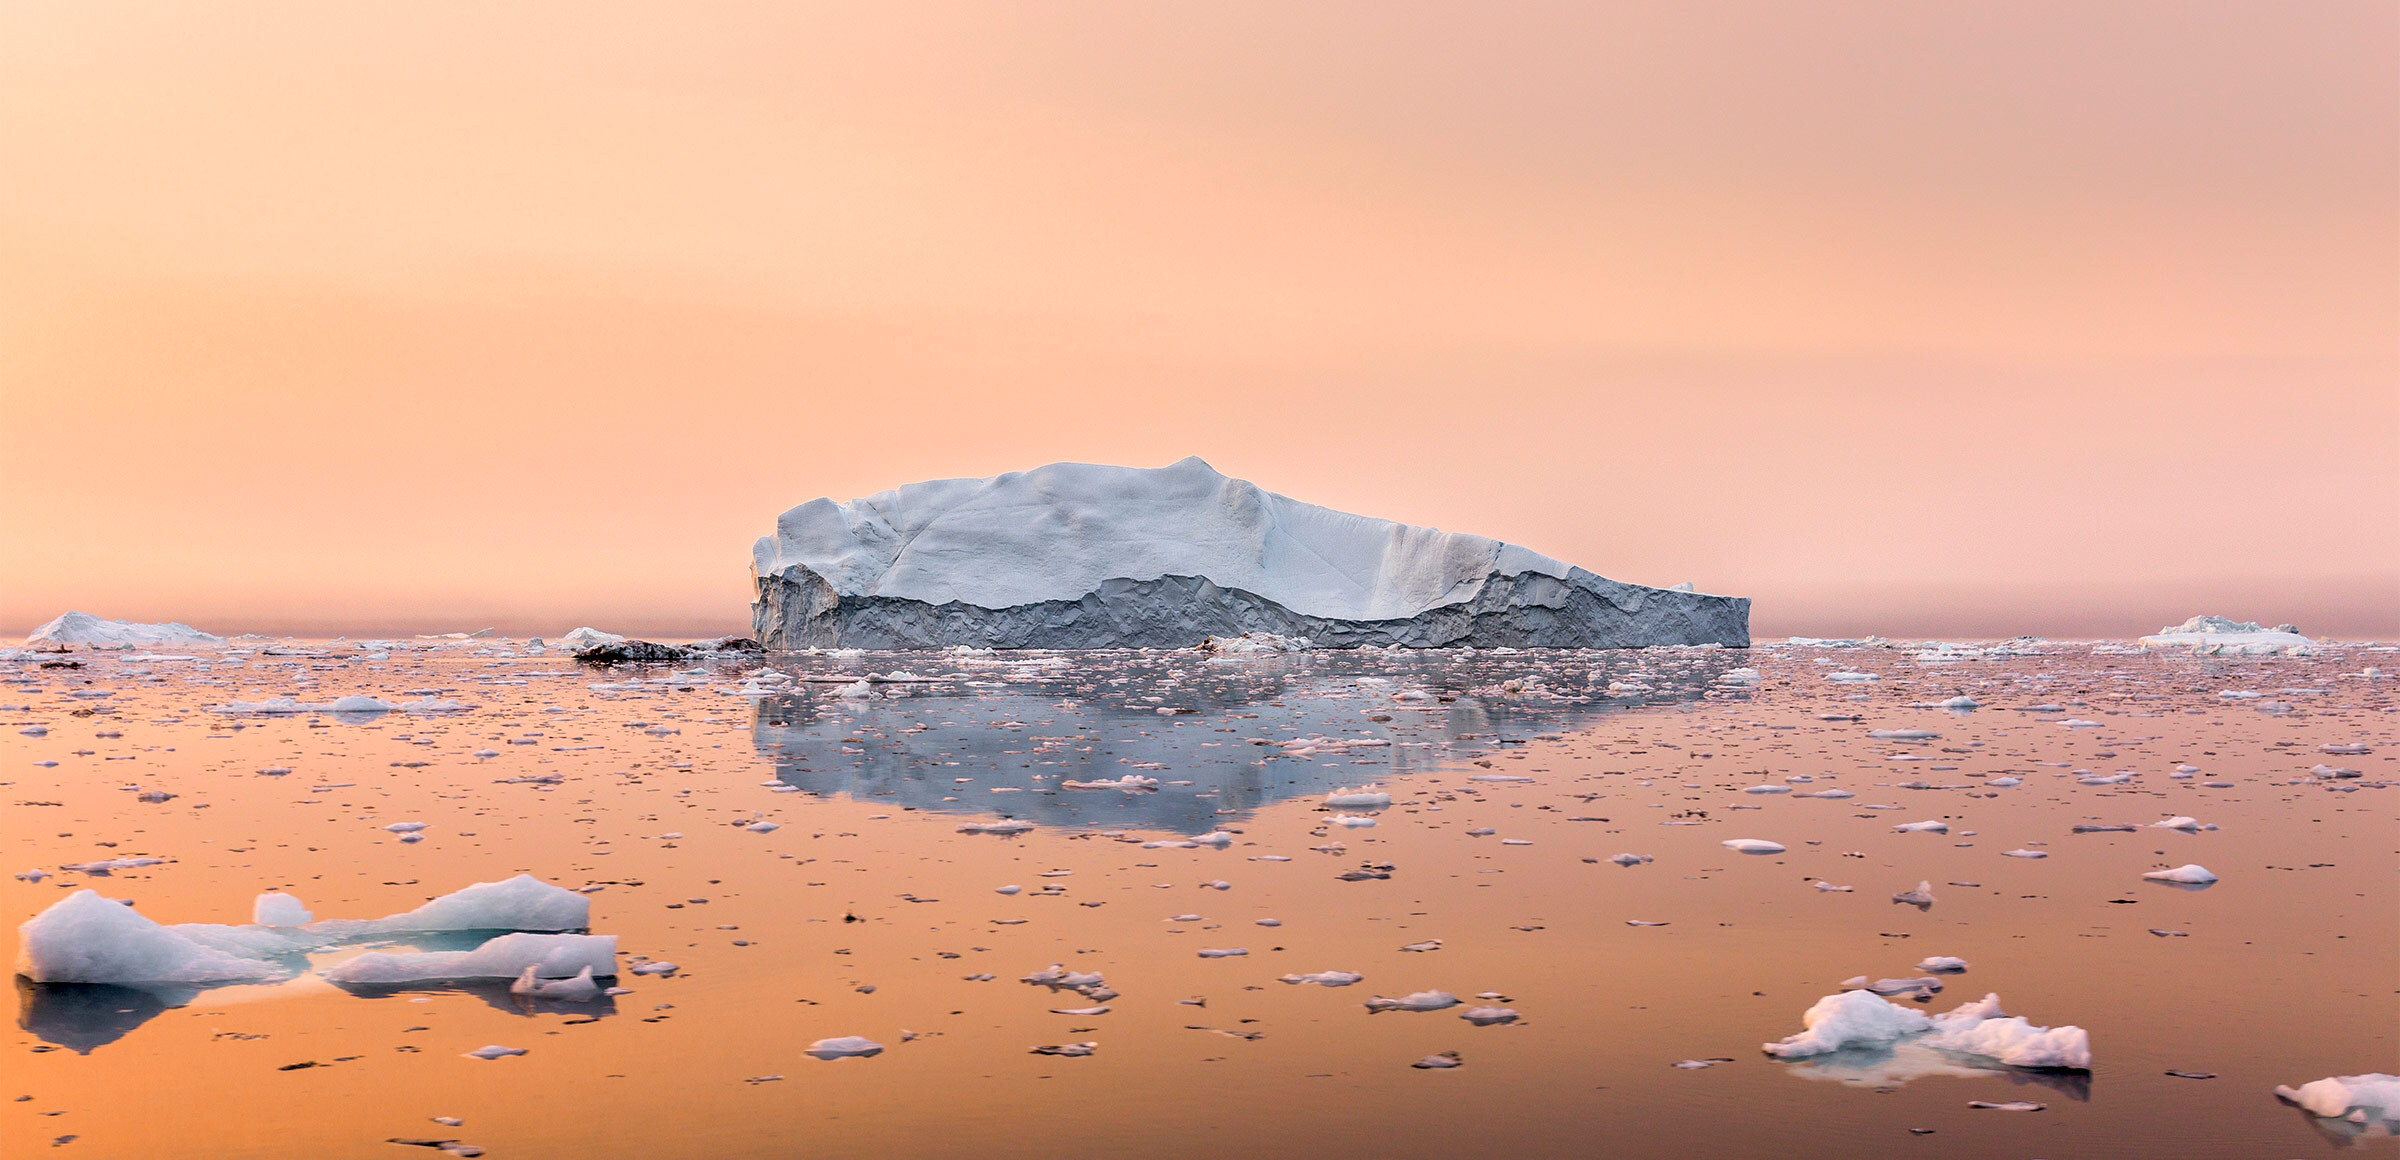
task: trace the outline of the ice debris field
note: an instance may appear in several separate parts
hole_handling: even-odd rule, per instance
[[[574,654],[641,643],[589,628],[558,639],[258,640],[67,615],[0,656],[0,780],[17,1019],[2,1148],[117,1156],[582,1155],[753,1156],[805,1139],[812,1155],[1300,1152],[1424,1156],[1573,1152],[1604,1133],[1621,1155],[2279,1156],[2388,1141],[2400,1124],[2394,1013],[2393,651],[2208,618],[2125,642],[1777,641],[1749,649],[1331,651],[1263,633],[1182,649],[1077,652],[662,649],[663,664],[599,664]]]

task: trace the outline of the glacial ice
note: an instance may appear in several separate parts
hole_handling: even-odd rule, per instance
[[[2185,885],[2207,885],[2219,880],[2216,874],[2197,864],[2187,864],[2173,869],[2149,871],[2142,875],[2146,879]]]
[[[1946,1051],[1992,1059],[2013,1067],[2087,1069],[2092,1065],[2087,1032],[2077,1026],[2037,1027],[2020,1017],[2004,1017],[1996,993],[1935,1017],[1889,1001],[1867,990],[1851,990],[1822,998],[1802,1015],[1805,1031],[1761,1047],[1769,1055],[1784,1059],[1798,1059],[1852,1048],[1888,1046],[1905,1040]]]
[[[2354,1118],[2355,1122],[2381,1121],[2384,1125],[2400,1127],[2400,1077],[2379,1072],[2359,1075],[2328,1077],[2294,1087],[2279,1085],[2273,1090],[2278,1097],[2322,1118]]]
[[[1143,469],[1064,463],[985,479],[932,480],[842,504],[821,498],[786,512],[754,549],[754,634],[771,649],[826,647],[1186,648],[1247,633],[1306,639],[1320,645],[1583,647],[1748,643],[1748,600],[1619,583],[1500,541],[1341,513],[1264,491],[1190,458],[1165,468]]]
[[[420,982],[491,978],[517,979],[530,972],[537,978],[569,979],[584,971],[601,976],[616,975],[615,958],[617,935],[511,933],[488,940],[471,951],[374,952],[322,969],[321,975],[332,982],[368,985],[391,985]]]
[[[871,1057],[884,1051],[883,1045],[861,1036],[844,1036],[820,1039],[811,1044],[806,1053],[819,1059],[828,1060],[856,1057]]]
[[[36,628],[25,640],[27,645],[78,645],[98,649],[222,646],[225,639],[176,622],[152,624],[107,620],[77,611],[70,611]]]
[[[2139,638],[2137,644],[2143,648],[2185,648],[2197,654],[2227,656],[2310,655],[2317,647],[2317,642],[2300,634],[2295,627],[2287,624],[2270,629],[2253,622],[2241,622],[2215,615],[2196,615],[2181,625],[2163,627],[2158,633]]]
[[[266,981],[285,974],[272,963],[208,947],[179,931],[155,922],[123,904],[83,888],[22,924],[18,973],[31,981],[49,983],[162,983],[211,984]]]
[[[498,882],[478,883],[430,901],[408,912],[374,920],[329,920],[314,927],[340,937],[355,937],[364,931],[379,934],[419,932],[498,930],[550,932],[580,930],[590,926],[590,897],[546,883],[528,874]]]

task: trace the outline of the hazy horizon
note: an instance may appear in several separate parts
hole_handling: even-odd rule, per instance
[[[2133,635],[2206,611],[2349,637],[2400,633],[2400,10],[2377,3],[1714,6],[1225,4],[1189,12],[1118,6],[645,5],[187,8],[34,2],[0,15],[0,137],[14,160],[0,215],[0,628],[16,633],[68,609],[240,631],[555,630],[586,621],[668,635],[743,628],[748,544],[793,504],[1069,460],[1155,466],[1197,453],[1228,474],[1324,506],[1509,540],[1617,579],[1751,596],[1757,634]]]

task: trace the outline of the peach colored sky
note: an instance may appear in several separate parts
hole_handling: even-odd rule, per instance
[[[1350,510],[1508,538],[1621,579],[1753,595],[1760,633],[2136,633],[2207,610],[2338,634],[2400,634],[2400,11],[2388,3],[1292,3],[1130,4],[131,3],[15,0],[0,15],[0,629],[14,633],[67,608],[229,630],[558,632],[581,622],[662,634],[743,628],[748,543],[793,503],[1066,459],[1158,465],[1191,453],[1277,491]]]

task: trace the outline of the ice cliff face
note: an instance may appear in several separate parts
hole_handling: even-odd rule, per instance
[[[754,549],[754,633],[769,649],[979,647],[1028,648],[1191,647],[1210,637],[1260,631],[1309,638],[1320,646],[1626,647],[1712,643],[1747,646],[1748,599],[1622,584],[1500,541],[1341,513],[1264,491],[1191,458],[1158,470],[1062,463],[988,479],[928,481],[842,504],[820,498],[786,512]]]

